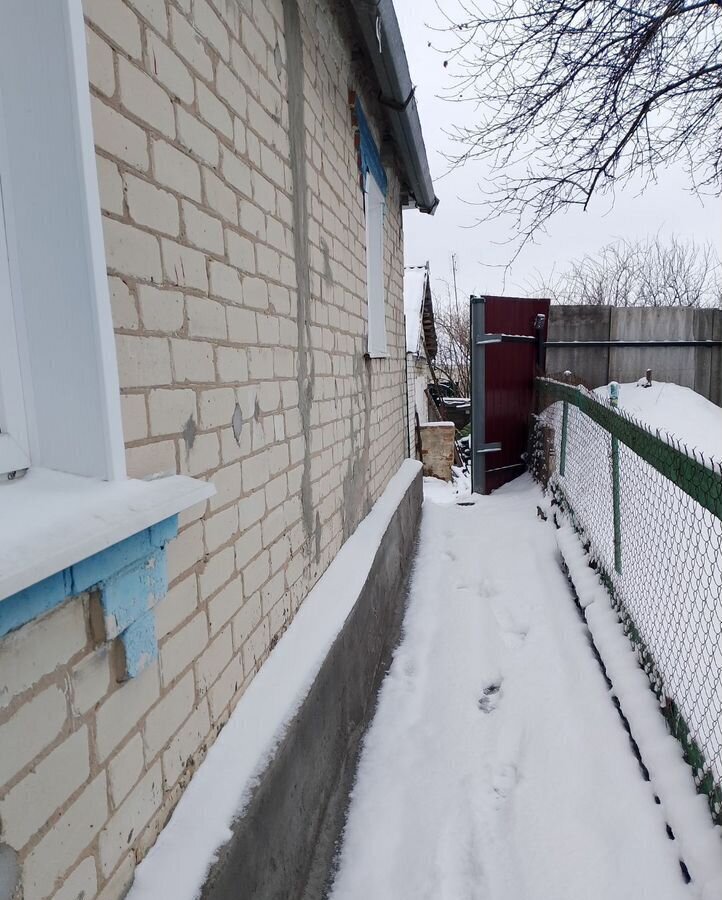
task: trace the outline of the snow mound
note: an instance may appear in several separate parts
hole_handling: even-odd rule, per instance
[[[691,389],[677,384],[653,381],[650,387],[645,386],[646,378],[636,383],[619,384],[619,408],[648,426],[680,441],[690,450],[695,449],[702,452],[706,457],[722,460],[722,409]],[[594,393],[605,401],[608,397],[608,385],[596,389]]]

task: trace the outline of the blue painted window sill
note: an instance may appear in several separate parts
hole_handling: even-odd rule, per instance
[[[165,546],[177,533],[177,513],[209,498],[215,491],[213,484],[182,476],[171,476],[150,481],[130,480],[107,482],[33,468],[21,479],[0,485],[0,638],[60,604],[67,598],[93,589],[99,593],[105,640],[118,640],[123,648],[126,678],[138,674],[157,654],[153,608],[167,590]]]

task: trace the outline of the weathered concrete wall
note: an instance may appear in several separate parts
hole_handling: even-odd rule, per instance
[[[609,378],[623,383],[635,381],[643,375],[647,368],[652,368],[654,380],[673,382],[693,389],[695,378],[695,348],[621,348],[610,350],[609,369]],[[669,308],[657,309],[616,308],[611,310],[610,340],[681,340],[694,338],[694,310]]]
[[[636,381],[650,367],[655,380],[672,382],[692,388],[717,404],[722,403],[722,348],[694,347],[683,348],[663,347],[633,348],[569,348],[549,349],[547,353],[547,372],[554,374],[569,370],[582,382],[592,388],[616,380],[622,382]],[[719,339],[722,332],[722,310],[667,308],[623,308],[553,305],[550,310],[549,340],[708,340]]]
[[[722,389],[720,366],[722,360],[722,349],[696,349],[695,354],[695,367],[694,390],[707,397],[720,406],[722,399],[719,394]],[[695,339],[718,339],[719,329],[716,325],[722,324],[722,310],[700,309],[695,311],[693,333]]]
[[[607,307],[577,306],[552,306],[550,308],[550,316],[548,328],[548,340],[609,340],[611,309]],[[609,366],[609,350],[605,348],[570,349],[547,350],[547,372],[558,373],[568,370],[580,377],[590,386],[596,386],[607,383]]]
[[[328,885],[332,861],[341,834],[362,736],[372,716],[377,692],[399,637],[405,602],[405,582],[411,564],[422,501],[422,480],[420,472],[407,492],[387,530],[362,593],[326,659],[309,694],[265,772],[243,817],[236,822],[231,842],[224,848],[206,883],[202,900],[227,900],[232,897],[257,900],[322,900]]]
[[[717,352],[710,350],[711,365],[710,366],[710,388],[709,399],[718,405],[722,406],[722,352]],[[712,338],[715,340],[722,340],[722,312],[716,310],[714,318]]]
[[[420,425],[421,455],[424,475],[439,478],[446,481],[450,481],[452,476],[452,467],[454,456],[454,441],[456,426],[451,422],[436,422]]]

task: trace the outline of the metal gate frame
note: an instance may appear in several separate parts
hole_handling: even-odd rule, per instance
[[[471,295],[470,300],[471,398],[471,485],[473,493],[486,493],[486,454],[501,451],[502,445],[498,442],[486,443],[486,394],[485,349],[488,344],[508,343],[537,345],[536,360],[537,368],[543,371],[545,350],[544,331],[546,317],[543,313],[536,316],[534,326],[535,335],[491,334],[486,332],[485,297]]]
[[[482,340],[485,333],[485,312],[484,297],[471,296],[470,301],[471,395],[471,482],[472,492],[481,494],[485,493],[486,477],[485,461],[481,456],[486,452],[494,452],[485,448],[486,383],[485,374],[485,356]]]

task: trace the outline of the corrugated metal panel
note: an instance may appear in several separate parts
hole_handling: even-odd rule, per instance
[[[485,441],[490,444],[501,442],[501,450],[486,455],[486,493],[490,492],[516,477],[524,471],[522,456],[526,451],[528,430],[533,398],[533,383],[536,361],[536,347],[532,344],[499,343],[485,347]],[[545,340],[550,300],[491,296],[485,298],[485,331],[490,334],[512,334],[533,336],[536,316],[541,313],[546,317],[543,336]]]

